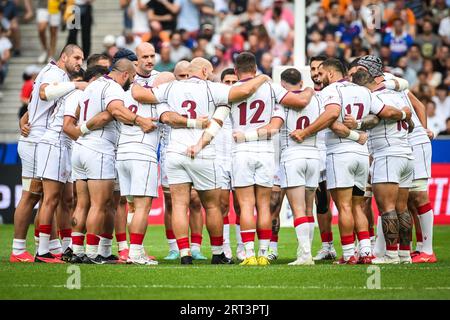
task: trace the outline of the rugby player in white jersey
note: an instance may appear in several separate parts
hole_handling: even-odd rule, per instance
[[[369,141],[369,149],[374,159],[371,170],[372,188],[381,216],[383,232],[386,243],[386,253],[372,260],[372,264],[388,264],[411,263],[410,248],[410,243],[412,228],[412,219],[407,207],[407,201],[412,181],[414,165],[412,151],[408,141],[408,130],[413,120],[403,121],[381,120],[379,124],[370,130]],[[352,75],[353,82],[366,86],[374,93],[375,98],[400,110],[409,105],[406,93],[398,92],[384,88],[383,84],[377,84],[373,76],[371,76],[368,70],[360,69]],[[363,65],[365,61],[361,60],[358,64]]]
[[[232,259],[232,252],[230,242],[230,229],[229,216],[228,218],[230,207],[230,192],[232,192],[231,169],[232,158],[231,156],[233,141],[231,118],[227,117],[221,130],[215,139],[216,159],[219,173],[221,176],[221,207],[223,218],[224,230],[223,228],[224,240],[224,253],[227,258]],[[221,82],[227,85],[231,86],[238,82],[238,78],[233,68],[229,68],[222,71],[221,76]],[[240,233],[236,232],[237,240],[237,259],[242,260],[246,258],[243,256],[244,250],[242,242],[240,238]],[[237,201],[235,199],[233,202],[237,205]],[[239,214],[239,210],[237,210],[236,215]]]
[[[171,219],[172,213],[172,208],[170,190],[165,166],[166,152],[166,145],[167,145],[171,127],[169,125],[161,124],[160,161],[160,168],[161,184],[163,189],[165,206],[164,209],[164,221],[166,232],[166,237],[169,247],[169,253],[163,260],[175,260],[179,259],[179,251],[173,231]],[[191,243],[190,247],[193,260],[208,260],[201,252],[203,220],[202,208],[199,196],[195,189],[191,189],[191,197],[189,205],[189,220]],[[184,59],[175,64],[174,73],[176,80],[184,80],[189,78],[189,71],[190,63]]]
[[[101,264],[118,262],[116,257],[111,254],[111,246],[107,246],[99,253],[100,236],[105,228],[105,224],[113,201],[114,181],[116,177],[115,165],[116,147],[118,136],[118,126],[117,121],[128,124],[139,125],[144,132],[150,132],[157,128],[151,118],[145,118],[135,114],[124,106],[124,89],[127,90],[133,81],[135,74],[134,63],[126,59],[120,59],[113,65],[110,73],[89,84],[83,93],[80,114],[80,122],[83,135],[76,141],[72,158],[73,171],[77,180],[87,180],[89,192],[90,206],[86,223],[87,235],[86,253],[91,263]],[[106,119],[105,124],[101,129],[91,130],[90,121],[95,125],[96,116],[103,113],[107,111],[115,120]]]
[[[327,154],[327,186],[330,192],[339,212],[339,224],[341,240],[343,251],[343,257],[335,263],[343,264],[369,263],[372,256],[368,228],[368,221],[363,210],[364,196],[369,170],[369,162],[367,146],[362,144],[367,138],[366,134],[353,131],[349,132],[342,122],[346,114],[352,114],[359,120],[371,112],[382,118],[387,118],[395,120],[403,120],[411,116],[408,106],[401,110],[385,105],[379,100],[372,98],[370,91],[365,88],[346,81],[344,77],[345,69],[339,60],[331,58],[322,63],[319,70],[319,75],[324,86],[321,95],[325,111],[315,122],[303,130],[298,130],[294,137],[301,141],[308,136],[328,127],[332,129],[326,136]],[[354,230],[356,230],[360,245],[359,260],[355,257],[354,236]]]
[[[325,138],[326,130],[322,130],[317,135],[317,140],[320,156],[320,173],[319,186],[316,191],[316,204],[317,220],[321,237],[322,246],[314,258],[315,261],[328,260],[332,260],[336,259],[336,252],[333,244],[332,221],[332,215],[330,203],[331,199],[331,196],[326,183],[326,149]],[[323,85],[319,76],[319,68],[322,62],[326,60],[328,56],[322,55],[321,55],[310,58],[310,72],[311,78],[314,84],[314,88],[316,95],[320,95]]]
[[[267,80],[267,76],[261,76],[240,86],[230,87],[223,84],[211,82],[207,80],[212,74],[213,68],[210,62],[202,58],[194,58],[191,63],[188,80],[177,81],[154,88],[150,91],[141,87],[133,86],[133,95],[136,100],[150,103],[167,102],[172,110],[188,118],[189,128],[172,128],[166,153],[167,157],[166,167],[172,198],[172,225],[180,253],[182,264],[192,264],[192,258],[189,246],[187,212],[189,204],[191,187],[197,190],[206,213],[206,224],[210,237],[213,256],[211,262],[213,264],[229,264],[233,261],[225,257],[223,250],[223,220],[220,205],[220,179],[216,174],[214,145],[210,145],[203,150],[192,147],[198,142],[202,135],[201,127],[195,127],[199,119],[211,117],[218,106],[225,106],[228,111],[228,103],[241,100],[253,94],[259,86]]]
[[[87,180],[80,180],[75,181],[76,199],[76,206],[71,220],[72,232],[71,236],[72,240],[72,254],[68,261],[72,263],[82,263],[87,260],[84,248],[84,243],[86,228],[86,220],[90,204],[88,189],[87,184]],[[64,107],[64,122],[63,127],[64,133],[74,141],[78,139],[81,134],[80,128],[78,126],[78,122],[83,91],[79,90],[76,90],[67,98]],[[84,80],[89,83],[108,73],[108,69],[101,66],[94,66],[87,69],[84,75]]]
[[[255,93],[246,99],[232,104],[231,111],[231,117],[235,138],[245,137],[245,141],[241,143],[234,143],[233,148],[232,173],[233,185],[241,213],[241,235],[246,251],[246,259],[240,264],[244,266],[266,265],[270,264],[268,258],[268,250],[272,232],[271,225],[270,198],[274,180],[274,146],[271,140],[260,141],[256,129],[269,123],[273,113],[276,103],[298,108],[306,107],[314,93],[310,90],[298,95],[289,92],[279,85],[271,84],[267,82],[262,85]],[[256,72],[256,60],[253,54],[245,52],[237,56],[235,69],[240,81],[233,88],[237,87],[254,80]],[[197,150],[205,147],[219,131],[229,110],[224,109],[215,111],[211,124],[197,144],[192,149]],[[258,232],[259,244],[258,258],[256,258],[254,248],[254,240],[256,231]],[[255,206],[257,210],[257,221],[256,225],[254,218]]]
[[[281,157],[280,162],[280,180],[281,188],[285,191],[294,215],[294,225],[298,239],[297,259],[288,265],[310,265],[314,264],[311,252],[312,239],[314,224],[309,221],[314,221],[313,212],[313,207],[316,189],[318,185],[320,172],[320,159],[317,135],[313,135],[301,142],[294,140],[291,136],[296,130],[306,128],[309,124],[317,119],[323,110],[319,98],[316,94],[307,106],[300,110],[285,108],[280,105],[276,106],[269,124],[261,128],[257,129],[258,137],[272,136],[280,130]],[[301,73],[296,69],[290,68],[281,72],[281,83],[284,88],[295,94],[300,94],[302,87]],[[246,136],[236,133],[237,140],[244,140]]]
[[[83,53],[77,45],[68,45],[63,49],[58,61],[50,63],[44,67],[36,78],[28,110],[28,124],[30,131],[29,136],[20,138],[18,148],[19,155],[22,161],[23,194],[15,213],[15,231],[13,245],[13,251],[9,261],[16,262],[30,262],[35,261],[53,263],[60,262],[51,255],[48,250],[50,234],[52,229],[52,222],[55,210],[49,211],[49,206],[56,208],[61,197],[60,193],[56,205],[48,202],[54,195],[49,194],[41,207],[44,212],[42,219],[43,227],[38,236],[44,238],[41,251],[34,259],[26,251],[26,234],[33,209],[41,197],[43,190],[42,182],[37,177],[37,144],[48,128],[48,121],[53,111],[53,107],[59,98],[77,88],[85,88],[85,83],[72,83],[69,79],[69,74],[80,71],[83,58]],[[54,183],[46,180],[46,187],[52,184],[58,185],[59,181]]]

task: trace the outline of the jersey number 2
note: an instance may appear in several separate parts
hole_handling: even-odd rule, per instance
[[[257,108],[257,109],[254,115],[250,121],[251,124],[256,123],[263,123],[264,121],[265,120],[260,120],[261,114],[262,114],[264,110],[265,104],[264,102],[260,100],[256,100],[250,104],[250,110]],[[244,127],[247,123],[247,102],[243,102],[237,106],[239,108],[240,112],[240,119],[239,124]]]

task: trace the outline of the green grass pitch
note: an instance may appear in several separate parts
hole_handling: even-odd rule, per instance
[[[439,262],[434,264],[386,266],[380,267],[380,279],[381,289],[368,289],[366,285],[373,274],[368,272],[368,266],[339,266],[328,263],[303,267],[287,266],[287,263],[294,260],[297,245],[294,228],[283,228],[280,232],[280,240],[279,247],[280,259],[267,267],[215,266],[209,265],[209,261],[201,262],[194,261],[195,266],[182,266],[177,262],[167,262],[162,259],[168,252],[163,226],[149,226],[145,242],[148,253],[157,256],[160,266],[112,265],[80,265],[81,289],[69,289],[66,285],[69,276],[68,265],[12,264],[8,262],[12,242],[13,226],[3,224],[0,228],[0,299],[160,299],[195,300],[212,299],[231,300],[262,299],[266,300],[283,299],[450,299],[450,226],[435,226],[434,246]],[[208,235],[205,231],[202,251],[205,255],[210,256]],[[313,253],[320,247],[320,238],[316,227]],[[34,250],[32,232],[29,232],[28,249]],[[337,250],[340,255],[338,233],[335,228],[334,234]],[[234,246],[234,227],[231,226],[232,243]],[[116,251],[115,243],[112,248]]]

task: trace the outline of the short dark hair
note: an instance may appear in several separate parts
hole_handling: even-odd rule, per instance
[[[76,78],[80,78],[84,80],[85,76],[85,70],[82,68],[81,67],[79,71],[74,73],[70,75],[70,78],[71,80]]]
[[[297,85],[302,81],[302,77],[300,71],[294,68],[288,68],[281,73],[281,80],[286,82],[292,85]]]
[[[348,69],[352,69],[351,68],[359,66],[358,63],[360,61],[361,57],[358,57],[356,58],[349,64]]]
[[[370,84],[374,82],[374,78],[373,77],[368,70],[360,69],[359,68],[352,76],[352,82],[358,85],[363,86]]]
[[[224,78],[226,77],[224,76],[231,75],[235,75],[235,72],[233,68],[226,68],[228,69],[224,69],[221,74],[221,80],[222,82]]]
[[[78,45],[74,44],[67,44],[62,50],[60,54],[60,59],[64,53],[65,54],[69,56],[72,54],[75,49],[78,49],[82,51],[82,50]]]
[[[327,68],[331,68],[340,73],[343,75],[346,75],[347,71],[344,65],[339,59],[335,58],[329,58],[322,63],[322,67]]]
[[[436,90],[446,90],[444,91],[448,92],[448,87],[444,84],[442,83],[436,87]]]
[[[86,71],[84,75],[84,80],[87,82],[89,82],[92,78],[97,77],[104,75],[108,73],[108,68],[102,66],[96,65],[89,67]]]
[[[108,55],[104,54],[93,54],[89,56],[87,60],[87,68],[97,65],[98,61],[103,60],[109,60],[111,64],[112,62],[112,60]]]
[[[256,59],[254,55],[252,53],[248,52],[242,52],[236,57],[235,66],[237,71],[241,73],[249,72],[253,72],[256,71]]]
[[[316,55],[318,56],[314,56],[310,58],[309,64],[310,64],[315,61],[319,61],[322,62],[327,60],[329,58],[325,55]]]

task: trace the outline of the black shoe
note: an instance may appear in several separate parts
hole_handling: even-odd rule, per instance
[[[77,254],[72,254],[72,255],[69,261],[67,261],[73,264],[80,264],[85,263],[87,256],[84,254],[80,255],[82,256],[75,255]]]
[[[109,257],[105,257],[107,258],[102,257],[105,261],[106,264],[116,264],[120,262],[120,261],[119,257],[118,257],[114,255],[110,255]]]
[[[49,251],[47,254],[41,255],[36,254],[34,262],[41,263],[65,263],[59,259],[55,258]]]
[[[65,261],[66,262],[70,262],[73,255],[73,250],[69,247],[68,247],[63,254],[61,258],[61,260]]]
[[[106,263],[105,258],[100,255],[98,255],[93,258],[89,257],[87,257],[87,259],[85,263],[90,264],[104,264]]]
[[[93,264],[93,263],[89,257],[85,254],[82,256],[81,257],[82,262],[80,263],[87,264]]]
[[[193,264],[193,260],[192,256],[184,256],[183,258],[182,256],[180,260],[182,265],[191,265]]]
[[[213,255],[211,260],[211,264],[234,264],[234,262],[233,260],[226,257],[224,253],[219,254],[221,255]]]

